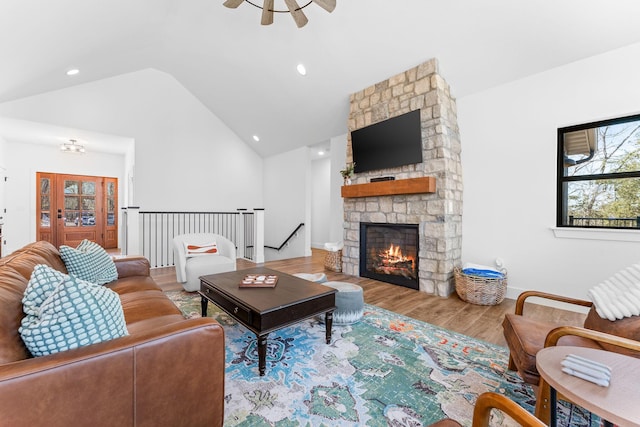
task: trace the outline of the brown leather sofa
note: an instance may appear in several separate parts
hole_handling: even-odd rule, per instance
[[[0,259],[0,426],[110,426],[222,426],[224,413],[224,333],[222,327],[210,318],[185,319],[177,308],[165,295],[149,275],[149,262],[142,257],[116,259],[119,279],[106,285],[120,295],[129,336],[36,358],[31,357],[20,337],[18,330],[23,314],[21,300],[34,266],[38,264],[46,264],[62,272],[67,272],[57,249],[48,242],[36,242]]]

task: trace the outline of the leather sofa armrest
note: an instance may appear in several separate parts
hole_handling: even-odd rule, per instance
[[[129,257],[115,258],[114,261],[118,274],[118,278],[121,278],[133,276],[150,276],[150,264],[148,259],[142,256],[127,256]]]
[[[552,294],[543,292],[535,291],[527,291],[520,294],[517,299],[516,303],[515,314],[518,315],[523,315],[524,305],[526,299],[532,297],[536,297],[577,305],[588,307],[590,307],[594,304],[590,301],[584,300]]]
[[[192,425],[221,426],[223,421],[225,355],[224,332],[221,326],[211,318],[195,318],[161,326],[152,330],[89,346],[37,358],[33,358],[0,366],[0,412],[3,424],[19,426],[46,426],[51,427],[75,425],[81,419],[83,424],[97,426],[129,425],[144,426],[168,426],[184,424],[185,420],[193,421]]]

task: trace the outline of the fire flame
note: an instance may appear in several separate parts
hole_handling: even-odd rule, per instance
[[[397,258],[402,258],[402,252],[400,247],[398,246],[394,246],[392,243],[390,247],[386,252],[386,254],[388,257],[396,259]]]
[[[396,246],[391,243],[389,249],[382,251],[381,255],[383,259],[390,263],[396,263],[400,262],[413,261],[413,258],[407,257],[402,254],[401,246]]]

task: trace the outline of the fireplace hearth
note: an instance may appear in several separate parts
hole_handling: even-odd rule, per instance
[[[418,255],[419,251],[418,224],[398,224],[360,223],[360,276],[365,277],[414,289],[419,289],[418,272]]]

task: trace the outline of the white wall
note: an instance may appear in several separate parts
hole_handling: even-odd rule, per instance
[[[331,213],[330,205],[331,195],[331,160],[328,156],[327,158],[313,160],[311,163],[311,225],[311,246],[315,248],[323,248],[325,243],[329,241]]]
[[[5,248],[8,253],[36,240],[36,172],[44,172],[113,177],[118,178],[119,189],[125,175],[124,155],[97,153],[88,152],[82,155],[63,153],[55,146],[39,145],[22,142],[7,141],[6,148],[10,161],[7,168],[6,198],[7,210],[5,226],[3,232],[7,244]],[[122,191],[120,191],[118,203],[123,204]],[[122,224],[120,216],[119,224]]]
[[[6,186],[5,180],[7,164],[6,153],[6,148],[7,142],[0,136],[0,225],[4,224],[5,218],[5,214],[4,210],[6,207],[6,192],[5,188]],[[2,249],[2,254],[7,254],[6,249],[4,246],[4,238],[0,240],[0,246]]]
[[[134,187],[130,202],[143,210],[201,210],[234,211],[238,208],[260,207],[262,203],[262,160],[258,155],[170,75],[153,69],[139,71],[1,104],[0,115],[8,117],[66,126],[128,137],[135,139],[135,167],[133,175]]]
[[[280,252],[270,249],[265,249],[265,260],[284,259],[311,255],[311,162],[308,148],[304,147],[264,159],[264,179],[263,183],[265,216],[265,245],[277,247],[282,244],[300,222],[305,224],[296,238],[291,241],[289,247],[283,248]]]
[[[331,164],[331,168],[330,177],[331,181],[330,212],[329,237],[328,242],[339,242],[343,241],[344,214],[343,199],[341,196],[341,187],[343,184],[343,179],[339,171],[345,168],[346,162],[347,141],[348,137],[346,133],[332,138],[330,142]]]
[[[636,242],[592,239],[594,233],[582,233],[583,239],[556,238],[552,229],[555,225],[556,199],[556,173],[557,129],[564,126],[640,113],[640,43],[631,46],[567,65],[458,100],[458,120],[461,132],[464,186],[463,228],[463,262],[493,263],[496,257],[503,258],[509,273],[508,297],[513,297],[523,290],[534,289],[583,298],[587,297],[587,290],[620,269],[640,260],[640,243]],[[621,233],[633,238],[638,238],[638,232],[631,231]]]

